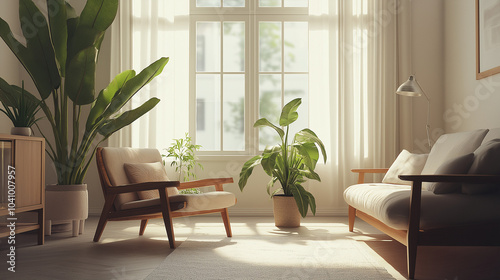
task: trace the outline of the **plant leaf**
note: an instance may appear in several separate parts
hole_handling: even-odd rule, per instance
[[[270,122],[265,118],[261,118],[254,123],[254,127],[268,126],[269,127],[273,128],[280,136],[283,139],[285,135],[284,131],[280,128],[276,126]]]
[[[70,60],[83,49],[93,46],[99,49],[100,43],[103,39],[101,37],[105,31],[111,24],[116,16],[118,9],[118,0],[88,0],[78,20],[78,24],[73,34],[69,36],[70,38],[68,46],[68,59]],[[72,20],[71,25],[74,25],[74,20]]]
[[[278,156],[281,151],[281,146],[279,145],[278,145],[270,147],[266,147],[262,155],[262,159],[261,164],[263,168],[267,175],[272,176],[272,172],[275,168],[276,162],[276,157]]]
[[[102,114],[110,103],[113,97],[118,93],[119,93],[125,83],[133,77],[135,76],[135,71],[131,70],[126,70],[116,76],[110,84],[104,89],[100,92],[89,113],[87,120],[86,127],[87,132],[93,129],[91,129],[101,118]]]
[[[106,138],[110,136],[115,132],[130,124],[143,115],[148,112],[156,106],[160,100],[157,98],[151,98],[143,104],[137,108],[126,112],[121,115],[115,119],[109,121],[105,123],[102,127],[98,129],[98,132]]]
[[[167,58],[161,58],[150,65],[134,77],[130,79],[123,85],[122,89],[119,94],[115,95],[110,104],[103,114],[104,119],[119,111],[137,92],[162,72],[169,59]]]
[[[315,143],[320,147],[325,164],[327,160],[327,156],[325,148],[323,143],[312,130],[306,128],[302,130],[295,134],[295,138],[294,141],[299,142],[311,142]]]
[[[54,49],[55,55],[59,64],[61,77],[65,77],[65,72],[67,53],[67,43],[68,37],[66,4],[65,0],[51,0],[47,2],[48,15],[50,26],[50,32]]]
[[[238,184],[241,191],[243,191],[249,177],[252,173],[255,166],[259,165],[261,162],[261,158],[263,158],[259,155],[253,157],[244,164],[241,171],[239,176],[240,176]]]
[[[97,49],[93,47],[86,48],[79,53],[69,62],[67,70],[67,75],[65,83],[65,94],[77,105],[83,105],[92,103],[94,101],[95,81],[95,73]]]
[[[290,190],[296,202],[299,211],[302,217],[305,217],[307,214],[309,203],[309,201],[306,193],[307,191],[299,184],[294,184],[290,186]]]
[[[317,162],[319,158],[319,153],[316,144],[312,142],[294,142],[292,145],[296,150],[300,156],[304,163],[309,169],[314,170]]]
[[[298,108],[301,103],[301,98],[296,98],[288,103],[283,107],[279,121],[280,126],[287,126],[294,122],[298,119],[298,113],[296,112]]]

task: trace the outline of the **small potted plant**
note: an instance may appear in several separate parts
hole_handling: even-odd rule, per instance
[[[196,175],[194,171],[196,167],[203,169],[203,166],[198,162],[196,157],[195,152],[201,148],[201,145],[197,145],[193,144],[190,136],[186,132],[185,138],[175,139],[169,148],[165,149],[168,154],[162,154],[163,162],[165,166],[166,157],[172,157],[175,159],[171,162],[171,166],[175,167],[175,171],[179,174],[177,180],[186,182],[191,179],[197,179]],[[191,189],[181,190],[180,193],[186,193],[195,194],[200,193],[199,189]]]
[[[298,119],[297,109],[301,103],[301,99],[298,98],[291,101],[283,107],[279,121],[279,126],[284,127],[283,129],[273,124],[264,117],[255,122],[254,127],[259,127],[266,126],[272,128],[280,135],[281,143],[271,147],[266,147],[262,154],[254,157],[249,160],[244,164],[240,173],[239,185],[241,192],[246,185],[247,181],[255,166],[261,165],[266,173],[271,179],[267,186],[267,192],[273,198],[275,222],[275,225],[281,227],[296,227],[300,226],[300,216],[306,217],[309,207],[314,215],[316,211],[316,205],[314,196],[301,185],[308,179],[320,181],[320,177],[314,170],[319,159],[319,153],[318,148],[320,148],[325,164],[327,159],[325,149],[323,143],[312,130],[306,128],[296,133],[290,144],[289,141],[289,126]],[[281,188],[272,189],[277,181],[281,183]]]
[[[11,134],[29,136],[31,135],[31,126],[35,124],[40,118],[36,118],[36,115],[40,109],[40,101],[35,98],[31,95],[27,94],[24,88],[24,80],[22,83],[22,87],[20,88],[16,86],[10,85],[2,79],[0,79],[0,101],[5,109],[0,109],[12,122],[14,127],[11,130]]]

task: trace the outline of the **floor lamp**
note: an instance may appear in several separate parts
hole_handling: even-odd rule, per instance
[[[430,137],[430,126],[429,122],[430,118],[430,99],[421,87],[417,81],[414,75],[410,75],[409,79],[398,87],[396,93],[400,95],[414,97],[419,97],[423,95],[424,95],[426,99],[428,104],[427,109],[427,118],[426,127],[427,137],[429,148],[429,149],[432,147]]]

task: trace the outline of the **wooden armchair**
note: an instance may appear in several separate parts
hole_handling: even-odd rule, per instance
[[[455,175],[400,175],[399,179],[412,182],[409,205],[410,209],[408,224],[408,228],[404,230],[395,229],[387,225],[375,218],[349,205],[349,231],[353,231],[355,218],[356,216],[375,227],[407,247],[407,266],[409,279],[413,279],[415,275],[415,271],[417,251],[417,246],[500,246],[500,238],[498,238],[498,232],[500,232],[500,221],[482,222],[478,222],[474,224],[466,224],[458,226],[429,229],[422,229],[420,225],[421,223],[421,212],[422,182],[454,182],[480,184],[486,184],[491,183],[500,184],[500,176],[492,175],[482,175],[459,174]],[[353,169],[352,171],[358,174],[358,184],[364,183],[364,177],[366,173],[385,173],[389,169]]]
[[[161,155],[157,149],[107,148],[98,148],[96,155],[97,166],[105,201],[100,219],[94,237],[94,241],[98,242],[108,221],[141,220],[139,235],[143,235],[149,219],[158,218],[163,218],[169,242],[170,248],[175,248],[175,243],[172,220],[174,218],[213,213],[221,213],[227,236],[231,237],[232,235],[227,208],[234,205],[237,201],[233,193],[223,191],[223,184],[232,183],[234,179],[228,178],[206,179],[182,183],[175,181],[169,181],[161,164]],[[178,194],[178,189],[196,188],[207,186],[215,186],[216,191],[199,194],[186,195]]]

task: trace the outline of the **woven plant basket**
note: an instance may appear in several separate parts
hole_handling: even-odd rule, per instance
[[[275,223],[275,227],[300,227],[300,222],[301,216],[293,196],[275,195],[273,197],[273,208]]]

